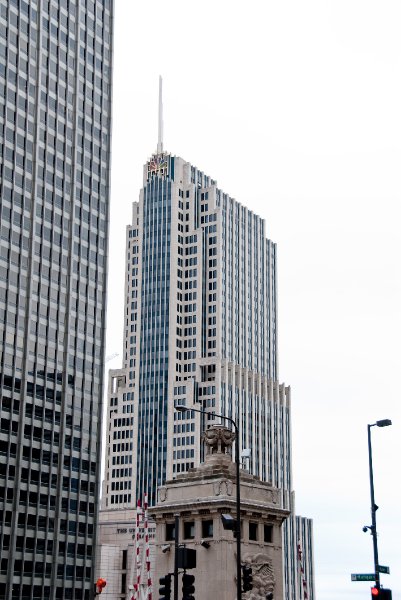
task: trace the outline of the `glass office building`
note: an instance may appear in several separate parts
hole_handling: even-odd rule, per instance
[[[102,404],[108,221],[113,0],[0,0],[0,188],[1,210],[0,285],[0,551],[0,599],[84,599],[92,597],[94,578],[93,562],[96,533]]]

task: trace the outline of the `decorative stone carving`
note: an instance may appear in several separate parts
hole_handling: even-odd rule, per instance
[[[167,488],[165,487],[160,487],[158,490],[158,500],[161,502],[165,502],[167,497]]]
[[[215,495],[217,496],[221,494],[221,483],[223,483],[219,481],[215,481],[213,485]]]
[[[226,495],[231,496],[232,494],[233,485],[232,481],[228,480],[225,480],[221,481],[217,481],[213,483],[214,491],[216,496],[221,495]]]
[[[274,571],[272,566],[265,553],[257,553],[255,554],[248,554],[242,557],[243,564],[244,563],[252,568],[253,589],[247,593],[243,594],[243,598],[247,600],[265,600],[268,593],[274,593],[275,582]]]
[[[202,438],[205,443],[207,451],[207,454],[228,454],[235,439],[235,433],[229,429],[223,426],[217,426],[215,425],[206,430],[203,435]]]

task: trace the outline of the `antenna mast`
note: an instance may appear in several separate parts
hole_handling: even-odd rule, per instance
[[[162,92],[162,78],[163,77],[159,76],[159,94],[158,117],[158,135],[157,154],[161,154],[163,151],[163,115]]]

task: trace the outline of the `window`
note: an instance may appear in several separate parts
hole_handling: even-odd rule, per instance
[[[174,541],[175,537],[175,524],[173,523],[166,523],[166,533],[165,537],[166,541]]]
[[[188,522],[184,522],[184,539],[194,539],[195,535],[195,523],[192,521],[186,521]]]
[[[213,537],[213,520],[206,520],[202,521],[202,538],[206,538]]]
[[[258,537],[258,523],[254,522],[249,522],[249,540],[252,541],[257,541]]]
[[[273,526],[271,525],[265,524],[264,527],[264,542],[267,543],[272,543],[273,539]]]

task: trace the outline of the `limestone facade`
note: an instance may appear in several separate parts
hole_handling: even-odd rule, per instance
[[[224,438],[220,436],[214,448],[206,455],[205,462],[199,467],[168,481],[158,491],[158,503],[150,512],[156,524],[154,583],[156,598],[159,578],[174,571],[174,527],[175,515],[179,514],[179,543],[196,550],[197,566],[191,572],[195,577],[195,598],[214,598],[218,589],[219,600],[233,600],[236,596],[236,540],[231,530],[224,529],[221,515],[229,513],[235,520],[236,514],[236,485],[235,466],[225,444]],[[291,511],[283,508],[280,494],[278,489],[241,470],[240,480],[241,500],[241,563],[253,567],[253,590],[242,596],[249,600],[265,599],[267,594],[271,592],[275,600],[283,600],[283,557],[281,525]],[[227,428],[214,426],[206,432],[209,443],[218,429],[227,433],[226,442],[231,433]],[[181,595],[181,579],[179,586]]]
[[[107,584],[102,593],[101,600],[131,600],[133,587],[137,580],[137,567],[135,539],[136,535],[136,510],[101,510],[99,528],[99,545],[97,550],[96,571],[96,578],[101,577],[106,578]],[[140,549],[140,560],[142,581],[146,583],[146,570],[144,554],[144,543],[142,535],[139,543]],[[155,527],[154,522],[149,522],[150,558],[153,566],[154,560],[154,549]]]

